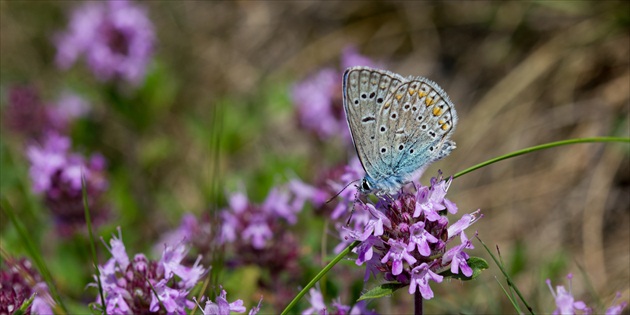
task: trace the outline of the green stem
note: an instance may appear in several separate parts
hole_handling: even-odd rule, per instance
[[[510,158],[522,155],[528,153],[541,150],[567,145],[581,143],[606,142],[630,142],[630,138],[614,137],[594,137],[592,138],[583,138],[564,140],[535,146],[523,149],[494,158],[466,169],[455,174],[452,178],[456,178],[488,165]]]
[[[477,235],[476,237],[478,240],[490,255],[491,257],[497,265],[504,276],[510,287],[512,287],[530,313],[531,314],[535,314],[532,307],[528,304],[526,300],[523,296],[518,288],[512,280],[499,262],[486,245]]]
[[[349,253],[357,246],[362,242],[356,241],[347,247],[341,252],[329,263],[302,289],[283,311],[280,315],[284,315],[288,314],[291,310],[297,303],[306,293],[311,288],[335,265]]]
[[[92,257],[93,265],[95,269],[99,293],[101,300],[101,304],[103,308],[103,314],[107,315],[107,309],[104,297],[104,293],[101,281],[100,275],[100,271],[98,267],[98,261],[96,253],[95,245],[91,220],[88,202],[87,184],[86,183],[85,176],[82,172],[81,176],[82,186],[82,190],[84,209],[84,213],[90,240],[90,246]]]

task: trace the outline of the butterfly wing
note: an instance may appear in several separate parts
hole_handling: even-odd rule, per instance
[[[352,67],[345,71],[343,79],[343,102],[347,120],[358,156],[367,175],[376,180],[387,176],[389,162],[377,151],[380,144],[386,141],[381,133],[377,132],[377,124],[378,114],[389,95],[407,80],[391,72],[363,67]]]
[[[444,91],[434,82],[422,77],[411,77],[393,93],[379,112],[377,123],[387,127],[384,137],[388,141],[382,145],[388,148],[384,158],[388,163],[388,168],[392,170],[392,181],[402,184],[410,180],[417,171],[423,169],[431,163],[448,155],[455,147],[455,143],[449,140],[457,121],[457,117],[454,106]]]

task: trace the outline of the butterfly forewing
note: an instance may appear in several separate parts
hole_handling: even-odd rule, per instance
[[[392,86],[399,86],[404,79],[399,76],[389,72],[361,67],[355,67],[347,70],[344,75],[343,94],[344,92],[344,107],[357,153],[362,164],[368,175],[376,178],[382,176],[383,164],[381,156],[373,154],[383,135],[378,132],[376,122],[377,118],[377,114],[391,91]]]

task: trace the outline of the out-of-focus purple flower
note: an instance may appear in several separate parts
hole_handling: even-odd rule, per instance
[[[374,63],[368,58],[358,54],[354,47],[349,47],[343,50],[341,60],[342,69],[325,68],[307,78],[293,87],[291,94],[293,102],[297,107],[300,124],[306,129],[315,133],[320,139],[324,140],[334,137],[339,137],[346,142],[350,144],[351,138],[343,110],[340,82],[343,72],[347,67],[356,66],[374,66]]]
[[[0,268],[0,314],[12,314],[23,305],[23,303],[35,294],[32,304],[26,310],[25,314],[53,314],[52,309],[55,305],[47,286],[39,274],[33,267],[30,261],[23,259],[15,260],[9,256],[7,259],[3,259]]]
[[[153,54],[156,39],[153,25],[149,19],[145,9],[126,1],[108,1],[107,3],[101,2],[87,2],[74,10],[67,30],[57,35],[55,41],[57,49],[56,62],[60,68],[65,69],[70,67],[83,55],[90,69],[99,80],[107,81],[118,77],[137,85],[143,81],[147,66]]]
[[[86,100],[76,94],[66,91],[59,98],[54,106],[48,107],[48,115],[54,130],[57,130],[61,132],[67,130],[70,123],[78,118],[84,117],[88,112],[90,108]]]
[[[620,292],[617,292],[615,297],[613,301],[612,300],[611,305],[610,307],[606,309],[605,314],[608,315],[618,315],[622,314],[623,310],[628,304],[627,302],[622,302],[618,304],[615,305],[615,303],[621,296]]]
[[[555,300],[556,308],[553,314],[575,314],[577,311],[590,312],[586,305],[583,301],[576,301],[572,294],[572,284],[571,282],[573,277],[571,273],[566,277],[569,281],[569,290],[567,291],[564,286],[557,286],[555,292],[551,285],[551,280],[547,278],[546,282]]]
[[[324,175],[317,179],[315,185],[312,186],[295,179],[289,183],[289,189],[295,194],[297,199],[301,202],[305,200],[310,202],[314,207],[315,213],[329,217],[334,220],[339,219],[345,215],[349,214],[352,207],[354,206],[358,191],[356,185],[346,185],[349,183],[365,177],[364,171],[359,161],[356,157],[347,164],[341,165],[324,172]],[[361,219],[360,221],[354,220],[355,224],[366,224],[370,219],[370,213],[357,212],[355,219]],[[339,197],[326,203],[326,201],[337,194]]]
[[[70,139],[51,132],[43,141],[41,145],[35,144],[29,145],[26,149],[26,154],[31,165],[29,171],[34,192],[44,195],[45,203],[53,214],[59,233],[64,236],[72,235],[77,229],[83,229],[85,225],[81,175],[85,175],[88,203],[95,224],[100,224],[107,218],[108,210],[102,197],[108,186],[104,173],[105,161],[101,155],[95,154],[86,161],[83,156],[70,152]]]
[[[39,94],[35,88],[31,86],[14,86],[9,89],[7,106],[4,111],[3,120],[10,130],[18,134],[26,135],[27,138],[38,139],[47,131],[51,129],[51,122],[46,108],[40,98]]]
[[[88,108],[87,102],[78,96],[69,92],[65,92],[55,104],[49,104],[42,101],[36,88],[32,86],[14,86],[9,89],[9,95],[3,118],[4,123],[8,126],[11,131],[22,135],[31,140],[40,141],[52,132],[64,134],[69,128],[70,123],[82,116],[87,112]]]
[[[409,291],[413,294],[418,286],[424,299],[429,299],[434,297],[427,281],[441,282],[443,278],[435,273],[449,267],[453,274],[461,274],[470,277],[474,271],[466,264],[469,257],[463,250],[473,248],[463,231],[481,217],[478,211],[465,215],[450,227],[448,225],[449,221],[446,215],[447,210],[458,210],[454,204],[446,205],[445,195],[452,179],[443,180],[440,173],[438,178],[432,178],[430,188],[415,184],[418,190],[414,193],[403,190],[392,196],[388,195],[380,198],[375,205],[369,203],[355,208],[360,212],[369,213],[369,222],[356,225],[354,230],[342,232],[346,242],[357,241],[363,242],[353,250],[359,255],[355,263],[359,265],[367,262],[365,280],[371,275],[381,273],[386,280],[410,285]],[[460,235],[463,244],[447,249],[447,245],[456,235]]]
[[[317,289],[312,287],[309,291],[309,296],[308,300],[311,306],[307,309],[302,312],[302,315],[318,314],[322,314],[322,312],[325,312],[326,308],[323,297],[322,293]]]
[[[205,262],[210,263],[207,257],[212,257],[218,246],[225,250],[223,258],[228,268],[246,265],[254,265],[269,271],[272,281],[262,281],[260,285],[266,289],[276,292],[276,298],[274,302],[283,307],[293,296],[291,290],[286,290],[288,281],[292,287],[300,276],[300,270],[298,262],[300,246],[297,239],[289,229],[296,219],[295,217],[302,207],[303,202],[296,202],[297,196],[285,186],[279,186],[272,190],[267,198],[262,204],[251,202],[243,192],[238,192],[228,196],[228,206],[212,218],[208,216],[199,218],[189,215],[185,216],[180,227],[166,235],[158,245],[171,244],[175,242],[183,242],[190,245],[193,253],[203,254],[206,258]],[[181,261],[191,261],[189,256]],[[282,281],[277,281],[281,274]]]
[[[204,308],[197,304],[202,311],[203,315],[228,315],[232,312],[240,313],[244,313],[246,309],[243,305],[243,301],[239,299],[231,303],[228,302],[227,297],[227,292],[221,288],[221,294],[217,296],[215,301],[207,300]],[[257,306],[252,308],[248,314],[251,315],[255,315],[259,312],[262,301],[262,296]]]
[[[380,63],[375,62],[371,59],[365,56],[360,54],[355,46],[349,46],[343,49],[341,60],[341,67],[344,71],[347,68],[357,66],[363,66],[375,68],[378,68],[382,66]]]
[[[133,260],[129,259],[122,241],[122,236],[120,228],[118,238],[113,237],[108,248],[112,256],[103,266],[99,266],[100,274],[100,280],[103,286],[105,308],[109,314],[134,314],[154,312],[165,312],[169,314],[186,314],[186,309],[194,309],[194,302],[188,298],[189,291],[199,280],[206,270],[197,264],[191,267],[183,266],[181,262],[187,251],[182,242],[174,247],[167,246],[164,250],[162,257],[159,261],[148,260],[143,254],[136,254]],[[101,299],[97,296],[96,303],[101,304]],[[96,286],[96,282],[90,285]]]
[[[324,297],[318,288],[311,288],[309,291],[309,302],[311,306],[302,312],[302,315],[329,315],[327,314],[342,315],[360,314],[367,315],[376,315],[377,313],[372,310],[368,310],[366,306],[366,301],[361,301],[353,306],[341,304],[340,298],[333,299],[331,307],[327,307],[324,301]]]

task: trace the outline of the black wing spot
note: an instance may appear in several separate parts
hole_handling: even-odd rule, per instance
[[[410,154],[413,154],[414,152],[413,148],[412,150],[411,148],[409,151]]]
[[[366,99],[367,97],[367,96],[364,92],[361,96],[361,98]]]
[[[375,117],[371,116],[369,116],[364,118],[363,117],[362,122],[367,122],[376,120],[375,119]]]
[[[417,111],[417,107],[415,106],[413,106],[412,109],[412,111],[415,111],[413,112]]]
[[[386,131],[386,127],[385,126],[381,126],[380,130],[381,132],[385,132]]]
[[[391,115],[391,119],[396,119],[397,117],[397,113],[392,113]]]
[[[422,121],[424,117],[421,115],[420,114],[417,118],[418,121]]]
[[[369,94],[370,99],[374,98],[376,94],[374,93],[376,92],[371,92],[370,96]]]
[[[375,136],[371,136],[370,139],[373,140],[375,139]]]
[[[381,104],[383,102],[383,98],[378,98],[377,101],[377,103]]]
[[[410,106],[408,103],[404,105],[404,109],[407,110],[411,107]]]
[[[422,124],[421,127],[424,131],[427,127],[427,125],[426,124]]]
[[[404,145],[402,144],[400,144],[398,148],[401,152],[404,148]]]
[[[384,153],[388,150],[384,147],[382,147],[380,151],[382,153]]]
[[[434,149],[434,147],[432,146],[428,149],[431,151],[435,150]]]
[[[355,99],[354,102],[355,105],[358,105],[359,104],[359,100],[357,99]]]
[[[434,138],[436,137],[436,133],[435,132],[431,130],[430,132],[429,130],[429,135]]]

